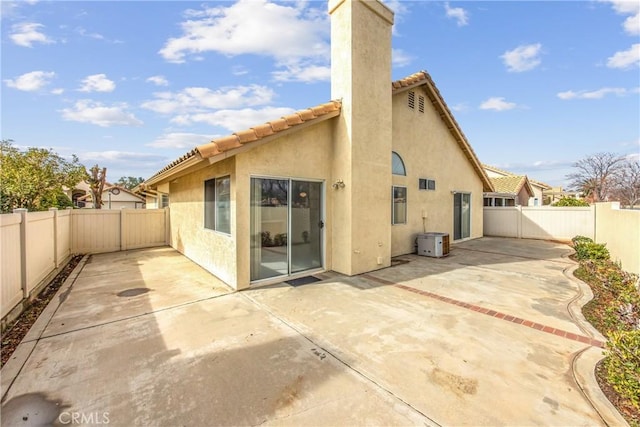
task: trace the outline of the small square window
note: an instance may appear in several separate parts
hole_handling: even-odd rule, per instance
[[[435,190],[436,188],[435,180],[429,179],[420,178],[419,181],[419,189],[422,190]]]

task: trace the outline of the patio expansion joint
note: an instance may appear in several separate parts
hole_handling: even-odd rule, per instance
[[[363,278],[411,292],[472,311],[512,323],[533,329],[592,346],[602,348],[606,347],[604,342],[584,335],[581,335],[532,321],[521,318],[497,311],[436,294],[428,291],[424,291],[416,288],[377,277],[370,274],[366,273],[361,275]]]
[[[48,335],[43,335],[37,339],[25,341],[26,342],[38,341],[65,335],[73,333],[96,328],[121,322],[144,317],[157,313],[168,311],[203,302],[234,294],[236,292],[229,292],[231,293],[216,295],[187,302],[157,309],[122,318],[86,326],[77,328],[70,330]]]
[[[302,330],[275,313],[267,306],[257,301],[253,298],[241,291],[240,295],[256,306],[264,311],[287,327],[294,331],[304,339],[330,356],[350,371],[368,383],[372,384],[377,388],[383,391],[384,393],[402,403],[412,410],[419,414],[436,426],[442,426],[442,425],[401,397],[381,384],[373,378],[341,358],[337,354],[313,339]]]

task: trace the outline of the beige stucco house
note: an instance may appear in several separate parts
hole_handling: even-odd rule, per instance
[[[483,236],[483,192],[492,190],[491,182],[429,75],[424,71],[391,83],[391,30],[394,14],[379,1],[331,0],[328,7],[331,18],[332,58],[331,95],[333,100],[198,146],[151,177],[142,186],[143,191],[168,195],[172,246],[236,289],[282,280],[330,269],[350,276],[389,266],[392,257],[414,252],[417,234],[431,231],[449,233],[451,242]]]
[[[106,182],[104,187],[102,195],[103,204],[101,209],[121,209],[125,208],[132,209],[138,209],[145,208],[145,198],[124,187]],[[66,195],[72,200],[74,206],[80,208],[93,208],[93,204],[91,190],[89,184],[85,181],[81,181],[72,189],[65,190]]]
[[[492,182],[495,191],[485,193],[485,206],[540,206],[544,204],[546,193],[552,189],[552,187],[544,183],[530,179],[528,176],[515,174],[489,165],[483,164],[486,173]]]

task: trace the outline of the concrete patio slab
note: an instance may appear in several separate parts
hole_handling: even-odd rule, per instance
[[[189,260],[168,248],[95,255],[79,269],[78,277],[62,287],[43,323],[37,327],[2,371],[2,425],[20,425],[26,422],[69,424],[74,418],[86,424],[135,425],[620,425],[626,424],[595,385],[593,367],[601,357],[600,338],[569,311],[584,294],[566,273],[574,264],[566,258],[569,248],[556,243],[495,239],[482,239],[455,245],[449,258],[400,257],[409,262],[357,277],[346,277],[330,272],[318,275],[323,281],[297,287],[281,284],[235,293]]]

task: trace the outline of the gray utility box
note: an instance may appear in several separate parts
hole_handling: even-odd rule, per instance
[[[422,233],[417,235],[417,243],[418,255],[433,257],[443,257],[449,254],[449,233],[431,232],[428,233]]]

